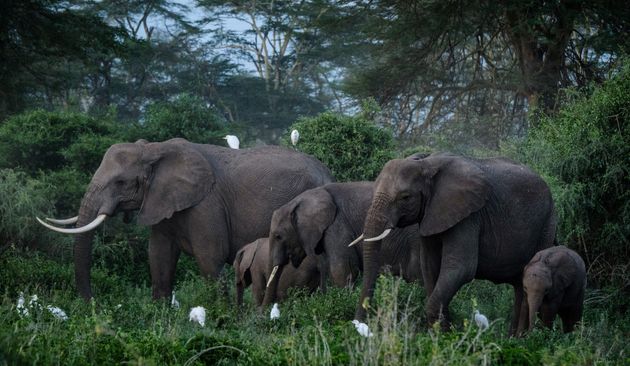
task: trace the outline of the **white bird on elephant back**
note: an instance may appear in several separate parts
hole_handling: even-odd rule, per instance
[[[233,149],[239,149],[240,142],[239,141],[238,137],[234,135],[227,135],[223,138],[227,141],[229,147]]]
[[[294,129],[291,133],[291,142],[294,147],[298,142],[300,136],[298,131]]]

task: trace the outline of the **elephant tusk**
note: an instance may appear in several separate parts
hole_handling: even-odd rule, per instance
[[[392,229],[390,228],[391,229],[387,229],[384,231],[379,236],[371,238],[365,239],[366,242],[370,242],[382,240],[384,238],[390,233]]]
[[[277,265],[273,267],[271,274],[267,283],[267,287],[269,287],[272,281],[275,276],[279,266]]]
[[[77,228],[59,228],[46,223],[38,217],[36,217],[37,221],[44,226],[51,230],[63,233],[71,234],[75,234],[87,232],[94,229],[98,226],[104,221],[107,216],[106,214],[101,214],[94,220],[90,223],[84,226]]]
[[[351,247],[358,243],[362,240],[363,240],[364,236],[364,234],[361,234],[361,235],[349,244],[348,247]]]
[[[78,216],[76,216],[71,218],[65,219],[59,219],[49,218],[45,218],[45,220],[55,224],[61,225],[65,225],[74,224],[78,221]]]

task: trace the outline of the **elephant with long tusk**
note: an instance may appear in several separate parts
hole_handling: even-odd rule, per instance
[[[224,264],[232,264],[238,250],[247,243],[268,235],[269,225],[273,211],[305,190],[325,184],[333,180],[329,170],[315,158],[291,149],[269,146],[260,148],[235,150],[212,145],[194,144],[182,139],[173,139],[168,141],[152,143],[142,140],[135,143],[114,144],[106,152],[85,193],[77,217],[63,220],[56,219],[38,220],[45,227],[62,233],[75,234],[74,254],[76,283],[79,294],[86,299],[93,297],[90,278],[93,230],[110,217],[122,211],[128,219],[130,212],[138,211],[138,224],[152,227],[149,245],[149,258],[153,298],[171,297],[176,265],[181,251],[194,256],[202,274],[207,277],[217,278]],[[77,224],[74,228],[54,226]]]

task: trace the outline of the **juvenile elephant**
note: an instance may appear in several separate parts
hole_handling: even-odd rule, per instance
[[[551,328],[555,317],[559,314],[563,324],[563,329],[565,333],[573,331],[575,323],[581,319],[586,281],[586,268],[583,260],[576,252],[564,246],[556,246],[538,252],[525,267],[523,274],[523,286],[526,301],[523,302],[521,313],[521,322],[519,326],[519,334],[525,329],[525,319],[528,319],[527,323],[528,329],[532,330],[535,324],[536,315],[538,312],[545,326]]]
[[[425,308],[429,325],[441,319],[444,329],[450,326],[449,303],[461,286],[474,278],[485,279],[498,283],[509,283],[514,287],[515,297],[510,334],[516,331],[523,295],[521,279],[523,269],[536,252],[552,245],[555,239],[556,221],[553,202],[549,188],[539,175],[522,165],[504,158],[476,159],[441,153],[429,155],[413,155],[405,159],[390,160],[384,167],[375,182],[375,192],[363,229],[365,240],[363,249],[364,277],[360,301],[355,315],[358,320],[365,319],[365,310],[361,305],[366,297],[371,298],[373,294],[381,249],[379,242],[386,237],[392,228],[420,224],[421,267],[424,285],[428,297]]]
[[[153,298],[170,297],[173,286],[176,265],[181,251],[194,256],[202,274],[207,277],[217,278],[224,264],[231,264],[237,251],[244,245],[258,238],[268,236],[269,224],[273,211],[303,191],[333,181],[330,171],[320,162],[311,156],[289,149],[271,146],[251,149],[230,149],[217,146],[191,143],[183,139],[173,139],[163,142],[149,143],[143,140],[133,143],[115,144],[109,148],[92,179],[82,200],[78,217],[68,220],[48,220],[62,224],[75,223],[79,227],[72,229],[61,229],[40,221],[43,225],[58,231],[77,234],[74,247],[75,275],[79,294],[86,299],[92,298],[90,279],[92,230],[106,218],[121,212],[128,213],[139,209],[138,224],[152,227],[149,245],[149,258]]]
[[[263,305],[271,304],[276,291],[277,281],[284,268],[298,267],[305,258],[321,255],[325,260],[318,263],[321,271],[325,271],[335,286],[342,287],[352,284],[363,267],[361,245],[348,248],[348,244],[360,233],[372,198],[375,186],[373,182],[349,182],[345,183],[332,183],[306,191],[275,211],[272,217],[269,237],[273,271],[277,270],[277,274],[269,284]],[[383,244],[383,249],[379,258],[378,267],[388,266],[393,274],[400,275],[408,281],[420,280],[421,276],[418,241],[419,231],[416,225],[394,232]],[[293,266],[287,266],[290,260]]]
[[[265,293],[266,285],[270,275],[270,269],[269,242],[268,238],[260,238],[253,242],[246,245],[237,252],[236,257],[233,264],[235,272],[237,292],[237,302],[238,306],[242,306],[243,300],[243,293],[246,288],[251,285],[253,297],[257,307],[262,304]],[[282,274],[279,278],[279,283],[277,287],[275,297],[279,302],[286,298],[288,289],[294,287],[303,287],[313,291],[317,288],[320,282],[320,274],[318,270],[316,258],[307,256],[302,262],[298,268],[290,266],[284,270]]]

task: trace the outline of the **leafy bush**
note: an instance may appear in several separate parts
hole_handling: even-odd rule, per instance
[[[14,116],[6,120],[0,127],[0,168],[19,168],[33,176],[38,170],[57,170],[66,166],[73,166],[78,169],[89,169],[93,172],[98,165],[106,148],[116,140],[114,125],[109,121],[95,119],[83,114],[36,110]],[[80,145],[76,147],[72,145],[76,143]]]
[[[8,169],[0,169],[0,248],[6,247],[12,243],[20,245],[36,246],[40,241],[46,243],[49,239],[45,230],[35,221],[35,217],[51,213],[53,209],[52,204],[42,193],[46,191],[48,187],[44,183],[28,177],[23,173]]]
[[[314,117],[302,118],[292,125],[289,130],[298,129],[300,136],[297,149],[314,156],[327,165],[338,181],[349,181],[372,180],[376,178],[385,163],[394,157],[393,138],[387,130],[378,127],[363,114],[351,117],[327,112]],[[283,144],[289,145],[288,136]]]
[[[205,102],[199,98],[191,95],[184,94],[172,101],[156,103],[148,107],[144,121],[136,132],[136,138],[142,138],[152,142],[163,141],[177,137],[184,138],[192,142],[200,143],[223,144],[222,137],[226,135],[224,121],[212,106],[207,106]]]
[[[630,254],[630,144],[630,67],[626,67],[621,73],[588,94],[570,93],[568,102],[555,117],[543,117],[539,126],[531,131],[530,135],[522,149],[523,159],[550,179],[559,216],[559,241],[579,250],[589,265],[594,265],[590,272],[601,271],[599,278],[612,277],[612,272],[619,274],[621,282],[627,284],[630,277],[627,260]],[[616,268],[611,272],[611,266]]]

